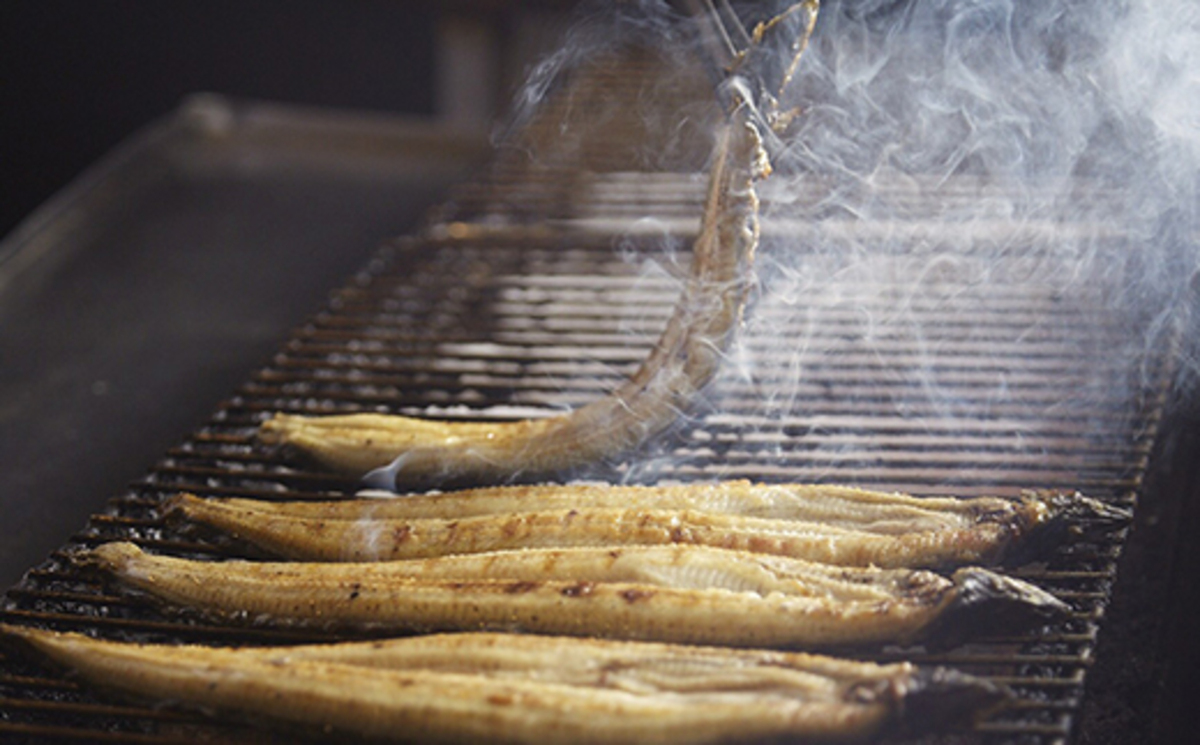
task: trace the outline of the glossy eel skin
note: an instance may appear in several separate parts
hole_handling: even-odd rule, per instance
[[[835,567],[774,556],[692,546],[519,550],[396,562],[336,563],[200,561],[147,554],[130,543],[108,543],[79,556],[80,563],[101,569],[126,587],[145,594],[170,609],[184,609],[218,621],[327,629],[374,629],[386,631],[505,630],[684,643],[799,648],[829,648],[871,643],[951,643],[993,627],[1026,628],[1060,618],[1070,607],[1032,585],[978,568],[959,569],[949,580],[933,572]]]
[[[421,742],[507,743],[658,743],[662,745],[769,741],[784,738],[807,742],[863,740],[889,724],[917,730],[963,722],[1003,704],[1010,695],[1000,687],[957,672],[902,663],[879,665],[805,654],[485,633],[438,635],[356,643],[237,649],[102,641],[79,634],[0,625],[0,636],[27,648],[95,685],[127,697],[172,702],[194,709],[238,715],[250,720],[300,725],[339,739],[349,736]]]
[[[302,455],[320,466],[388,489],[400,484],[491,483],[556,474],[619,457],[673,425],[715,375],[729,341],[741,320],[751,282],[751,269],[759,237],[757,182],[771,172],[760,129],[772,111],[760,112],[754,105],[771,107],[771,96],[752,93],[753,83],[769,79],[785,86],[815,24],[817,4],[811,0],[797,4],[756,30],[752,44],[762,47],[786,36],[789,54],[754,54],[756,47],[734,60],[722,92],[729,102],[728,120],[715,139],[700,233],[693,245],[691,268],[682,295],[654,349],[633,376],[609,395],[566,414],[511,422],[451,422],[373,413],[312,417],[279,413],[261,425],[258,438],[264,444]]]
[[[1127,512],[1077,494],[1038,491],[1015,500],[987,497],[968,499],[914,497],[844,487],[789,484],[762,485],[734,481],[677,486],[653,487],[580,485],[488,488],[384,500],[368,499],[337,502],[279,503],[262,500],[204,498],[183,494],[169,500],[163,509],[170,521],[205,524],[276,557],[312,561],[364,561],[424,558],[449,554],[524,548],[625,545],[692,544],[731,548],[852,566],[935,567],[994,562],[1014,550],[1032,553],[1040,535],[1055,538],[1084,519],[1093,527],[1127,521]]]

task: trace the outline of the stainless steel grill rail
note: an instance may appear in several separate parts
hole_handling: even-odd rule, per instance
[[[178,492],[277,499],[315,499],[354,491],[355,484],[284,461],[254,443],[255,427],[275,410],[313,414],[370,410],[444,417],[499,420],[548,414],[600,397],[644,358],[676,298],[686,250],[664,253],[659,226],[638,221],[642,214],[695,223],[701,177],[690,170],[637,173],[624,156],[601,159],[629,142],[614,132],[611,143],[574,162],[552,149],[542,160],[502,153],[493,175],[452,195],[422,235],[390,244],[284,344],[275,357],[196,430],[7,595],[0,620],[130,639],[243,644],[311,640],[312,634],[216,626],[188,617],[165,616],[138,598],[115,593],[71,565],[71,548],[119,538],[165,553],[220,557],[234,549],[177,532],[159,519],[158,503]],[[580,477],[640,481],[728,478],[849,483],[928,494],[1016,494],[1026,488],[1078,489],[1110,502],[1135,506],[1164,404],[1170,372],[1169,349],[1135,369],[1118,353],[1134,323],[1100,286],[1068,295],[1019,264],[981,265],[965,225],[959,252],[941,248],[936,257],[881,248],[848,265],[836,251],[820,250],[794,226],[778,220],[765,225],[759,296],[723,376],[677,430],[623,462],[598,466]],[[1016,705],[955,739],[1055,743],[1068,739],[1111,591],[1124,534],[1116,530],[1087,543],[1066,543],[1037,562],[1007,569],[1054,592],[1075,609],[1069,620],[1033,633],[983,639],[943,653],[889,648],[862,650],[862,656],[944,664],[1006,683],[1020,696]],[[0,651],[0,740],[118,742],[272,741],[275,736],[258,729],[163,708],[112,703],[53,671]],[[581,76],[576,98],[593,83],[610,98],[639,76]],[[533,141],[558,111],[551,106],[524,130]],[[695,148],[681,147],[674,167],[693,165]],[[699,111],[698,93],[683,102]]]

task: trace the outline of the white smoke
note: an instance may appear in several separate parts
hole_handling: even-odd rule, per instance
[[[837,307],[860,315],[855,334],[902,333],[920,340],[927,332],[908,312],[910,304],[953,286],[939,281],[951,275],[959,288],[1023,280],[1051,287],[1056,297],[1069,299],[1104,288],[1106,305],[1127,311],[1131,332],[1111,354],[1137,358],[1163,344],[1181,315],[1190,277],[1196,270],[1196,181],[1200,131],[1200,7],[1188,0],[1097,3],[1072,0],[923,0],[919,2],[825,2],[813,42],[784,101],[803,110],[776,161],[779,172],[766,187],[768,217],[802,237],[772,255],[762,307],[776,310],[829,288],[832,277],[867,286],[907,276],[916,279],[885,302],[865,302],[862,297],[827,298],[814,323],[828,323]],[[933,379],[922,380],[932,397],[953,409],[953,394]],[[1034,334],[1046,320],[1032,313],[1027,330]],[[993,384],[999,402],[1005,381],[999,373]],[[792,366],[803,368],[803,338]]]
[[[1183,0],[824,0],[811,44],[781,102],[801,111],[772,157],[777,171],[764,185],[764,241],[758,267],[762,287],[742,341],[732,352],[723,380],[743,408],[728,442],[693,442],[702,455],[778,439],[782,448],[809,447],[833,472],[861,456],[861,473],[879,473],[892,433],[924,429],[931,448],[952,447],[959,431],[979,431],[978,447],[1002,451],[996,461],[1019,462],[1060,444],[1045,434],[1066,419],[1097,420],[1096,432],[1128,432],[1111,420],[1133,415],[1140,396],[1162,384],[1163,349],[1176,340],[1195,300],[1197,167],[1200,157],[1200,3]],[[640,38],[686,67],[695,53],[695,36],[669,3],[649,1],[593,4],[595,17],[578,25],[560,51],[535,68],[517,103],[514,129],[525,126],[579,69]],[[539,144],[552,154],[584,146],[611,128],[604,108],[589,100],[588,117],[568,118]],[[701,120],[700,110],[656,110],[652,105],[678,81],[671,77],[645,84],[645,133],[670,133]],[[685,152],[672,143],[633,159],[631,167],[670,165],[663,153]],[[744,432],[745,410],[756,401],[762,432]],[[665,458],[637,466],[635,477],[671,468]],[[662,277],[680,275],[672,251],[661,255]],[[1031,392],[1037,381],[1056,378],[1070,382],[1046,393]],[[1072,336],[1076,327],[1113,328],[1116,334]],[[655,261],[637,245],[624,253],[629,261]],[[704,421],[719,431],[726,399]],[[762,4],[742,3],[743,18],[762,16]],[[529,162],[553,160],[530,149]],[[664,248],[680,244],[677,236],[666,235]],[[1183,360],[1200,370],[1200,354]]]

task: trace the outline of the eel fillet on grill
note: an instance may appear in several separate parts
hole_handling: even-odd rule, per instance
[[[1074,493],[1036,492],[1015,500],[996,498],[922,498],[843,487],[790,484],[772,485],[730,482],[656,487],[580,485],[487,488],[383,500],[369,499],[315,503],[206,498],[183,494],[169,500],[164,509],[170,521],[206,524],[277,557],[313,561],[363,561],[425,558],[439,555],[522,548],[620,545],[697,544],[783,555],[803,559],[856,566],[933,567],[994,562],[1006,553],[1031,553],[1037,534],[1059,534],[1064,526],[1111,524],[1128,518],[1124,511]]]
[[[964,723],[1004,704],[1010,694],[995,684],[942,668],[919,668],[907,663],[880,665],[805,654],[485,633],[428,636],[366,642],[263,648],[224,648],[103,641],[78,634],[0,625],[0,634],[101,688],[141,700],[174,702],[195,709],[238,715],[246,719],[299,725],[329,735],[426,742],[551,743],[721,743],[789,739],[816,742],[866,739],[886,725],[925,729],[949,722]]]
[[[751,284],[751,268],[759,236],[757,182],[771,171],[762,143],[760,120],[749,85],[738,85],[737,70],[722,89],[729,101],[728,120],[715,137],[700,233],[693,245],[691,267],[682,295],[651,353],[631,378],[609,395],[564,415],[497,423],[443,421],[370,413],[313,417],[280,413],[260,425],[259,438],[264,444],[299,453],[323,467],[388,488],[410,483],[489,483],[561,473],[623,455],[674,424],[714,377],[730,338],[740,322]],[[817,4],[811,0],[796,4],[779,17],[799,17],[802,23],[762,25],[772,33],[786,25],[793,30],[792,56],[800,56],[815,23]],[[759,66],[785,65],[780,84],[785,85],[795,62],[782,54],[773,62],[758,54],[743,57]],[[761,45],[764,31],[758,31],[755,42]],[[760,71],[741,71],[754,77]]]
[[[995,626],[1026,628],[1060,618],[1070,607],[1035,586],[978,568],[960,569],[949,579],[928,571],[835,567],[781,557],[691,546],[525,550],[449,556],[434,559],[360,564],[283,562],[201,561],[148,554],[130,543],[108,543],[81,556],[82,564],[100,568],[126,587],[146,594],[169,609],[184,609],[218,621],[259,623],[273,626],[384,631],[506,630],[685,643],[802,648],[829,648],[871,643],[952,643]]]

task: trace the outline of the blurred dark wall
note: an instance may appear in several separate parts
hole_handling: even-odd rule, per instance
[[[2,0],[0,10],[0,237],[8,233],[19,221],[91,163],[138,128],[176,107],[186,94],[202,91],[284,102],[418,114],[432,114],[434,94],[434,33],[437,4],[404,0],[102,0]]]

